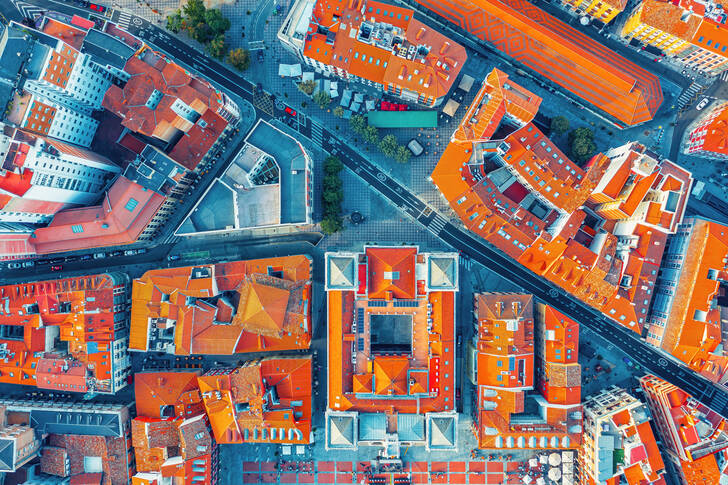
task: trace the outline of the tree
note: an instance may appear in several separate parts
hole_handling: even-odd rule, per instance
[[[367,127],[367,121],[363,116],[359,115],[355,115],[350,118],[349,122],[353,131],[358,134],[362,135],[365,131]]]
[[[596,146],[592,139],[584,138],[576,138],[571,145],[571,156],[575,162],[582,163],[589,160],[596,150]]]
[[[228,52],[228,60],[232,66],[241,71],[244,71],[248,69],[250,64],[250,59],[249,50],[242,48],[236,48],[238,49],[233,49]]]
[[[340,179],[337,175],[325,175],[323,182],[323,187],[324,191],[337,191],[342,190],[342,183]]]
[[[390,134],[383,137],[379,144],[379,147],[386,157],[393,157],[396,153],[397,149],[399,146],[397,140],[393,135]]]
[[[325,203],[330,204],[340,204],[343,199],[343,191],[323,191],[323,199]]]
[[[213,40],[215,36],[212,30],[204,21],[198,22],[194,22],[190,21],[186,23],[188,32],[193,39],[203,44],[207,44]]]
[[[570,155],[575,162],[582,163],[588,160],[593,155],[596,150],[596,146],[594,142],[594,132],[590,129],[585,127],[581,127],[573,130],[569,133],[568,137],[570,149]]]
[[[551,121],[550,128],[552,133],[558,135],[562,135],[568,131],[570,126],[569,121],[565,116],[555,116]]]
[[[341,118],[344,114],[344,110],[342,106],[336,106],[333,110],[333,114],[337,117]]]
[[[209,54],[218,59],[224,58],[226,49],[227,48],[224,35],[220,34],[210,41],[208,45]]]
[[[343,165],[341,161],[337,157],[333,156],[330,156],[325,159],[324,164],[324,174],[334,176],[339,174],[339,172],[343,169]]]
[[[183,28],[183,18],[179,9],[172,14],[167,17],[167,29],[174,33],[180,32]]]
[[[297,86],[299,90],[305,94],[310,96],[314,91],[317,86],[316,82],[312,80],[308,81],[299,82]]]
[[[395,160],[399,163],[403,164],[408,163],[412,154],[408,148],[400,145],[397,149],[394,155]]]
[[[205,21],[205,17],[206,9],[203,0],[188,0],[186,4],[182,8],[185,16],[191,23],[196,24],[200,23]]]
[[[313,101],[318,104],[321,109],[326,109],[331,102],[331,97],[328,92],[323,91],[319,91],[313,95]]]
[[[373,126],[366,126],[362,135],[365,141],[372,144],[378,144],[379,140],[379,133],[377,128]]]
[[[334,217],[330,216],[324,218],[321,223],[321,228],[324,233],[329,235],[337,232],[343,229],[343,222],[339,216]]]
[[[204,12],[204,19],[207,24],[210,28],[215,36],[226,33],[225,32],[229,29],[231,24],[229,19],[223,16],[221,10],[217,9],[209,9]]]

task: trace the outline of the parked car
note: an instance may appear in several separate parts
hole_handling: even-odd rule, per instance
[[[24,268],[32,267],[35,266],[35,262],[33,261],[25,261],[21,263]]]
[[[174,261],[180,259],[180,256],[178,255],[168,255],[167,258],[170,261]]]
[[[424,152],[424,148],[417,140],[413,138],[408,142],[407,147],[414,156],[418,156],[422,154]]]
[[[51,271],[61,271],[63,268],[63,266],[61,265],[54,265],[50,267]]]
[[[698,105],[696,106],[696,110],[699,111],[703,109],[709,102],[709,100],[708,98],[704,98],[704,99],[700,101]]]
[[[137,250],[137,254],[143,254],[147,252],[148,250],[146,248],[142,248]]]
[[[65,258],[54,258],[49,261],[49,264],[54,265],[60,264],[64,262],[65,260]]]
[[[107,9],[108,8],[104,6],[96,3],[88,3],[88,8],[93,11],[100,13],[105,13]]]
[[[100,259],[106,257],[106,253],[104,252],[98,252],[100,253],[95,253],[93,256],[94,259]]]
[[[628,357],[626,356],[622,358],[623,362],[629,366],[629,367],[633,367],[634,365],[633,361]]]
[[[128,256],[131,255],[135,255],[136,253],[136,251],[134,250],[125,250],[124,253],[124,255]]]
[[[81,256],[81,260],[88,260],[92,258],[92,255],[88,254]]]
[[[116,251],[109,253],[109,257],[115,257],[123,255],[123,251]]]
[[[11,269],[17,269],[22,267],[21,263],[19,262],[12,262],[8,264],[8,268]]]

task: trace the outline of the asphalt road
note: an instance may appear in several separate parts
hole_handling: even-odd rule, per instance
[[[323,149],[338,155],[345,165],[396,206],[461,253],[517,284],[543,301],[597,333],[629,355],[633,361],[655,375],[687,391],[695,398],[724,417],[728,418],[728,392],[681,364],[667,357],[646,343],[635,333],[624,328],[601,313],[567,294],[547,281],[535,275],[493,247],[457,228],[430,208],[407,189],[378,169],[361,154],[324,127],[317,125],[316,132],[321,134]],[[261,119],[268,120],[274,117],[286,118],[285,104],[280,100],[264,103],[260,102],[260,93],[254,97],[254,84],[211,59],[155,25],[135,16],[130,24],[130,32],[153,46],[170,54],[178,61],[191,66],[201,74],[228,90],[253,103]],[[28,0],[31,4],[68,13],[79,13],[79,9],[48,0]],[[311,138],[312,120],[308,117],[296,127],[301,134]],[[118,18],[118,12],[114,12],[112,20]],[[5,15],[6,8],[0,7]],[[12,18],[19,18],[16,12]]]

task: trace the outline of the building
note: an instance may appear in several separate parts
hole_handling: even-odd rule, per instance
[[[637,125],[652,119],[663,101],[662,91],[657,77],[620,56],[612,50],[529,3],[518,0],[454,0],[450,1],[412,0],[494,47],[544,77],[553,87],[618,128]]]
[[[221,176],[215,179],[177,230],[175,235],[186,236],[281,226],[297,226],[311,224],[313,220],[313,162],[306,150],[297,140],[260,119],[247,137],[244,145]]]
[[[583,443],[579,455],[580,483],[588,485],[603,485],[611,483],[622,483],[623,479],[629,484],[665,484],[665,466],[651,427],[649,414],[645,405],[622,389],[611,386],[583,403],[584,415],[584,426]]]
[[[104,195],[99,205],[64,210],[56,214],[49,225],[35,229],[28,239],[37,254],[44,254],[119,245],[131,244],[154,231],[149,226],[155,215],[166,200],[161,194],[150,190],[121,176]]]
[[[0,75],[8,81],[9,90],[0,95],[0,101],[5,109],[5,119],[15,126],[38,134],[83,147],[89,147],[99,124],[92,114],[100,110],[103,97],[113,82],[124,82],[128,78],[121,68],[123,62],[133,54],[135,49],[123,42],[112,32],[91,29],[94,24],[86,19],[75,17],[67,23],[51,17],[43,16],[37,20],[35,29],[13,22],[3,33],[0,42],[3,46],[2,62],[5,67]]]
[[[719,483],[721,479],[715,454],[728,448],[728,437],[725,419],[710,409],[696,401],[692,396],[673,385],[652,375],[645,375],[639,379],[652,415],[654,423],[663,443],[663,456],[671,460],[680,474],[681,482],[685,485],[697,483]]]
[[[457,446],[457,415],[455,409],[456,363],[455,329],[456,293],[458,289],[458,257],[451,253],[420,253],[417,247],[381,247],[365,246],[362,253],[326,253],[326,267],[328,358],[328,400],[326,416],[326,449],[355,449],[361,445],[385,447],[388,456],[399,456],[400,447],[424,445],[428,450],[455,450]]]
[[[193,75],[160,53],[145,46],[127,61],[123,69],[129,77],[123,86],[111,85],[103,99],[103,107],[122,118],[122,125],[132,132],[141,136],[150,144],[165,154],[185,170],[197,173],[220,152],[223,141],[232,130],[240,116],[238,106],[223,93],[212,86],[207,80]]]
[[[709,0],[704,2],[700,1],[682,0],[671,2],[660,0],[643,0],[622,27],[621,35],[655,47],[672,56],[684,64],[686,68],[696,68],[707,73],[716,75],[728,68],[728,28],[725,23],[728,16],[721,4]]]
[[[690,217],[680,225],[676,234],[670,237],[660,268],[660,276],[657,281],[656,293],[651,310],[647,342],[662,349],[712,381],[723,383],[727,381],[728,358],[723,351],[724,343],[723,323],[727,306],[725,300],[727,274],[725,261],[728,256],[728,228],[716,222]]]
[[[198,378],[199,388],[216,443],[224,444],[235,443],[308,444],[311,438],[312,424],[312,375],[311,357],[271,357],[245,362],[237,368],[213,369]]]
[[[0,286],[0,297],[4,303],[0,313],[0,382],[5,383],[31,385],[43,389],[66,392],[113,394],[126,386],[131,363],[126,350],[128,346],[128,277],[120,272],[79,277]]]
[[[317,71],[360,82],[408,101],[430,106],[439,106],[450,90],[467,58],[464,47],[414,18],[414,10],[371,0],[299,0],[293,5],[277,36],[285,47]]]
[[[0,123],[0,157],[3,163],[0,172],[0,222],[23,227],[32,224],[45,224],[51,221],[55,213],[65,208],[93,204],[109,186],[120,172],[120,168],[104,157],[85,149],[67,143],[36,135]]]
[[[132,440],[136,462],[136,473],[132,478],[132,485],[145,485],[169,483],[199,483],[203,485],[217,484],[218,458],[217,444],[211,434],[209,422],[205,413],[198,383],[199,372],[169,371],[165,372],[142,372],[135,375],[135,390],[137,417],[132,420]]]
[[[476,407],[473,428],[479,447],[484,449],[521,448],[554,449],[577,448],[581,442],[581,369],[578,363],[578,324],[550,307],[539,304],[535,313],[532,295],[504,293],[474,294],[474,319],[475,333],[467,348],[467,364],[470,381],[476,388]]]
[[[504,73],[495,69],[486,78],[480,91],[456,130],[431,176],[432,180],[468,229],[497,247],[529,269],[542,276],[636,332],[642,332],[667,236],[675,232],[683,217],[692,181],[691,174],[668,160],[660,160],[643,146],[631,143],[594,156],[582,166],[572,161],[542,133],[532,121],[538,110],[541,99],[512,82]]]
[[[162,269],[147,272],[133,283],[131,325],[129,347],[132,351],[153,351],[181,355],[197,354],[232,355],[232,353],[308,349],[311,337],[311,260],[305,255]]]
[[[728,103],[721,103],[710,110],[689,133],[689,137],[684,148],[684,152],[697,156],[711,158],[728,159],[728,113]]]
[[[2,471],[8,473],[32,466],[35,477],[25,482],[30,484],[93,483],[101,485],[124,485],[129,483],[134,469],[134,458],[131,448],[130,405],[52,402],[37,399],[25,400],[0,399],[0,467]]]
[[[577,15],[586,16],[593,21],[601,22],[603,24],[607,24],[613,20],[618,14],[624,10],[627,5],[627,1],[623,0],[561,0],[561,6],[567,10]]]

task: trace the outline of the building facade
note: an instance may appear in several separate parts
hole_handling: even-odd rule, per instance
[[[326,449],[356,449],[360,446],[385,447],[389,456],[399,456],[401,446],[424,446],[429,450],[453,451],[458,447],[455,393],[456,380],[455,312],[455,294],[458,290],[458,255],[450,253],[420,253],[417,247],[383,247],[365,246],[363,253],[326,253],[326,282],[328,313],[328,401],[326,415]]]
[[[628,1],[620,0],[561,0],[561,6],[565,9],[578,15],[584,15],[592,19],[606,24],[610,22],[621,12],[625,9]]]
[[[695,68],[710,74],[717,75],[728,68],[728,28],[725,23],[728,17],[721,4],[712,1],[698,2],[683,0],[676,2],[669,2],[661,0],[644,0],[624,24],[621,35],[661,49],[665,53],[673,56],[688,68]]]
[[[728,159],[728,103],[720,103],[709,111],[698,123],[689,134],[689,136],[684,147],[684,152],[689,154],[711,158]]]
[[[344,2],[325,0],[297,0],[277,35],[283,45],[313,69],[345,79],[360,82],[410,102],[431,106],[438,106],[450,90],[467,58],[465,48],[415,19],[413,10],[371,0],[348,0]]]
[[[128,343],[128,294],[130,289],[127,276],[120,273],[103,274],[2,286],[0,292],[6,304],[0,315],[0,354],[4,360],[0,367],[0,382],[30,385],[40,388],[63,392],[114,394],[126,386],[131,364],[127,351]]]
[[[587,485],[604,485],[608,483],[619,483],[623,476],[627,483],[664,483],[665,466],[650,424],[650,417],[646,406],[624,390],[613,386],[603,390],[597,395],[587,399],[583,404],[584,414],[584,426],[583,443],[579,455],[580,483]]]

